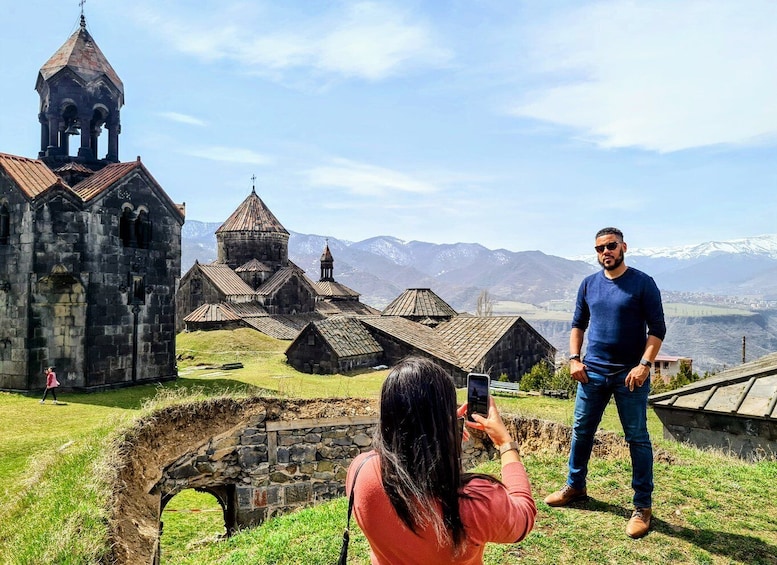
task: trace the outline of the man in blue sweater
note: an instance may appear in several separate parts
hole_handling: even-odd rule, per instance
[[[545,502],[551,506],[564,506],[587,497],[586,482],[587,470],[596,431],[609,400],[614,396],[618,412],[631,455],[634,511],[626,529],[627,534],[635,539],[648,533],[652,514],[653,454],[647,426],[647,401],[649,393],[651,368],[665,336],[666,330],[660,292],[651,277],[626,265],[623,258],[628,247],[619,228],[607,227],[596,233],[595,250],[603,270],[584,279],[579,287],[569,344],[571,377],[578,382],[567,483],[562,489],[547,496]],[[585,358],[580,358],[585,332],[588,332]]]

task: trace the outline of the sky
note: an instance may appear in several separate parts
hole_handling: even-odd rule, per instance
[[[603,226],[620,226],[631,248],[679,246],[777,233],[777,1],[674,0],[577,2],[559,0],[341,1],[283,0],[87,0],[83,6],[88,30],[125,85],[125,104],[121,112],[120,160],[129,162],[138,156],[175,203],[185,203],[187,220],[223,222],[253,189],[288,230],[355,241],[383,235],[436,243],[476,242],[491,249],[534,250],[567,258],[591,254],[595,232]],[[38,70],[78,27],[81,11],[78,0],[0,0],[2,71],[0,93],[0,152],[36,158],[40,147],[39,98],[34,89]]]

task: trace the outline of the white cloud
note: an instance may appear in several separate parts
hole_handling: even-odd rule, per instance
[[[247,149],[236,147],[214,146],[209,147],[195,148],[183,150],[182,153],[192,156],[215,161],[229,162],[251,164],[263,166],[274,163],[274,159],[270,157]]]
[[[284,13],[283,4],[250,6],[244,3],[218,4],[218,12],[197,20],[182,10],[159,13],[160,7],[146,8],[142,17],[148,25],[152,25],[179,50],[206,61],[227,60],[245,66],[247,72],[265,74],[296,70],[312,70],[316,72],[376,81],[413,69],[444,65],[451,55],[446,49],[440,46],[430,26],[414,14],[386,3],[364,2],[333,3],[325,13]]]
[[[206,122],[198,118],[188,115],[176,112],[161,112],[157,114],[164,118],[168,119],[172,121],[189,125],[201,126],[205,126],[208,124]]]
[[[310,183],[315,186],[341,187],[356,195],[367,196],[380,196],[398,192],[407,193],[428,194],[438,191],[437,187],[424,181],[416,179],[403,173],[376,166],[339,158],[332,160],[332,164],[314,168],[308,171],[308,178]]]
[[[777,3],[766,0],[733,1],[684,1],[657,0],[647,3],[616,0],[591,4],[542,26],[533,37],[535,69],[556,82],[534,92],[512,108],[513,114],[576,128],[602,147],[638,147],[661,152],[718,144],[752,143],[766,140],[777,132],[777,77],[773,55],[777,49]]]

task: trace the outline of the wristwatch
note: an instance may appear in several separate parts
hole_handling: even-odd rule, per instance
[[[652,366],[652,362],[648,360],[644,359],[641,359],[640,364],[649,368],[653,367]]]
[[[514,441],[509,442],[499,446],[499,452],[500,456],[503,455],[509,451],[513,450],[520,454],[520,450],[518,442]]]
[[[580,354],[576,354],[569,356],[569,361],[574,360],[580,361],[581,359],[581,358]]]

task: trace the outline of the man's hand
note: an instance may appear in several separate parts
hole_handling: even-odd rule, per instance
[[[588,379],[585,364],[581,361],[576,359],[572,359],[569,364],[571,377],[576,381],[583,383],[587,383]]]
[[[628,387],[630,391],[633,391],[635,387],[640,387],[650,378],[650,368],[644,365],[640,364],[631,369],[625,379],[625,383]]]

